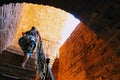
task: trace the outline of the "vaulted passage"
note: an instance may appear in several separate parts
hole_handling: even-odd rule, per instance
[[[32,25],[32,21],[34,23],[36,22],[35,26],[40,26],[39,31],[43,31],[41,35],[43,36],[43,50],[45,50],[45,54],[51,59],[50,65],[55,80],[120,80],[120,37],[120,5],[120,1],[119,0],[107,1],[95,0],[91,1],[87,0],[60,0],[54,1],[56,0],[51,0],[47,1],[47,0],[28,1],[22,0],[19,4],[15,1],[9,0],[11,1],[3,2],[1,3],[0,10],[3,13],[0,13],[0,49],[1,53],[0,58],[0,76],[2,76],[5,80],[12,78],[20,80],[23,80],[38,79],[36,67],[36,62],[35,57],[36,59],[35,53],[30,59],[26,65],[27,69],[24,69],[18,66],[21,62],[23,59],[23,55],[24,55],[20,50],[17,44],[18,35],[21,36],[20,32],[18,31],[25,31],[29,29]],[[77,19],[81,20],[81,22],[79,23],[71,34],[64,43],[63,45],[59,44],[61,38],[59,33],[62,33],[63,29],[62,24],[65,20],[66,19],[62,17],[66,17],[68,13],[66,12],[68,12],[74,15]],[[54,9],[60,11],[60,13],[54,12],[58,14],[53,15],[59,19],[51,19],[51,15],[45,15],[46,13],[39,7],[46,8],[47,13],[48,12],[55,13],[51,10]],[[44,23],[47,26],[51,26],[53,23],[56,26],[47,28],[43,27]],[[47,22],[48,19],[54,20],[49,25]],[[45,20],[46,20],[46,22],[42,22],[43,16],[47,16]],[[33,9],[37,11],[35,12],[30,12],[30,10],[34,10]],[[40,15],[39,17],[37,15],[33,15],[33,14],[37,14],[36,13]],[[27,72],[31,73],[30,74],[26,75]],[[40,13],[36,12],[40,10]],[[22,14],[26,12],[26,15]],[[33,20],[36,16],[37,20],[35,19]],[[59,21],[63,21],[60,24]],[[49,34],[53,34],[50,37]],[[47,7],[49,4],[50,8]],[[26,3],[21,3],[23,2],[28,2]],[[32,4],[32,3],[36,3],[37,4]],[[25,27],[20,27],[20,26],[24,26]],[[59,14],[59,16],[56,15]],[[70,30],[69,28],[68,31]],[[13,72],[10,71],[12,70]]]

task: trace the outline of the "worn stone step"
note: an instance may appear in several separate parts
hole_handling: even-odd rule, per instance
[[[21,78],[8,75],[1,72],[0,73],[0,80],[27,80],[22,78]]]
[[[19,48],[10,46],[11,47],[6,48],[6,50],[10,52],[15,54],[24,55],[23,51]]]
[[[36,70],[31,70],[22,68],[22,67],[9,64],[8,63],[0,62],[0,71],[1,73],[6,75],[13,76],[19,79],[32,80],[36,79],[35,78],[36,72]]]
[[[8,63],[13,65],[17,65],[21,64],[24,57],[20,55],[9,52],[11,51],[4,50],[0,56],[0,61],[3,62]]]
[[[24,56],[22,55],[18,55],[20,54],[13,53],[13,50],[12,52],[8,50],[4,50],[2,54],[0,54],[0,61],[3,62],[14,65],[19,66],[17,65],[21,65],[24,58]],[[34,69],[36,66],[36,59],[34,58],[30,58],[26,64],[27,68],[29,66],[33,66],[31,67],[28,68]]]
[[[11,46],[6,49],[6,50],[10,52],[15,54],[24,55],[24,53],[21,49],[16,47]],[[35,58],[36,56],[36,52],[33,52],[33,56],[32,54],[31,58]]]

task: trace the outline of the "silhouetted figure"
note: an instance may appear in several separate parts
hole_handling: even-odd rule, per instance
[[[23,35],[19,40],[19,44],[25,55],[23,62],[21,65],[24,69],[25,65],[27,62],[29,58],[32,54],[36,46],[36,43],[39,36],[39,40],[41,41],[41,37],[37,29],[33,26],[31,29],[31,30],[24,32],[22,32],[22,36]]]

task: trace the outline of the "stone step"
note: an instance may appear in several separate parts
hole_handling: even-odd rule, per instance
[[[19,66],[20,65],[21,65],[24,58],[24,56],[22,55],[17,54],[12,51],[8,50],[4,50],[2,53],[1,55],[0,53],[0,61],[6,63],[13,65]],[[36,65],[36,59],[34,58],[30,58],[25,66],[27,67],[25,68],[34,69],[35,71]]]
[[[24,55],[23,51],[19,48],[13,47],[10,46],[10,48],[9,46],[6,50],[10,52],[15,54]]]
[[[1,75],[0,79],[0,80],[2,80],[4,79],[1,79],[2,77],[5,78],[10,77],[8,78],[16,78],[16,80],[18,79],[23,80],[34,80],[35,79],[36,71],[34,70],[25,69],[19,66],[12,65],[7,63],[1,62],[0,63],[0,75],[1,73],[0,77]],[[7,80],[8,80],[8,79],[7,78]],[[13,79],[13,80],[14,80],[15,79]]]
[[[21,78],[8,75],[1,72],[0,73],[0,80],[27,80],[22,78]]]
[[[8,63],[13,65],[17,65],[21,64],[24,57],[20,55],[9,52],[11,51],[4,50],[0,56],[0,61],[3,62]]]

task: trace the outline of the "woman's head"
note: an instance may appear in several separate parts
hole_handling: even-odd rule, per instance
[[[32,30],[36,30],[36,28],[34,26],[30,29]]]

